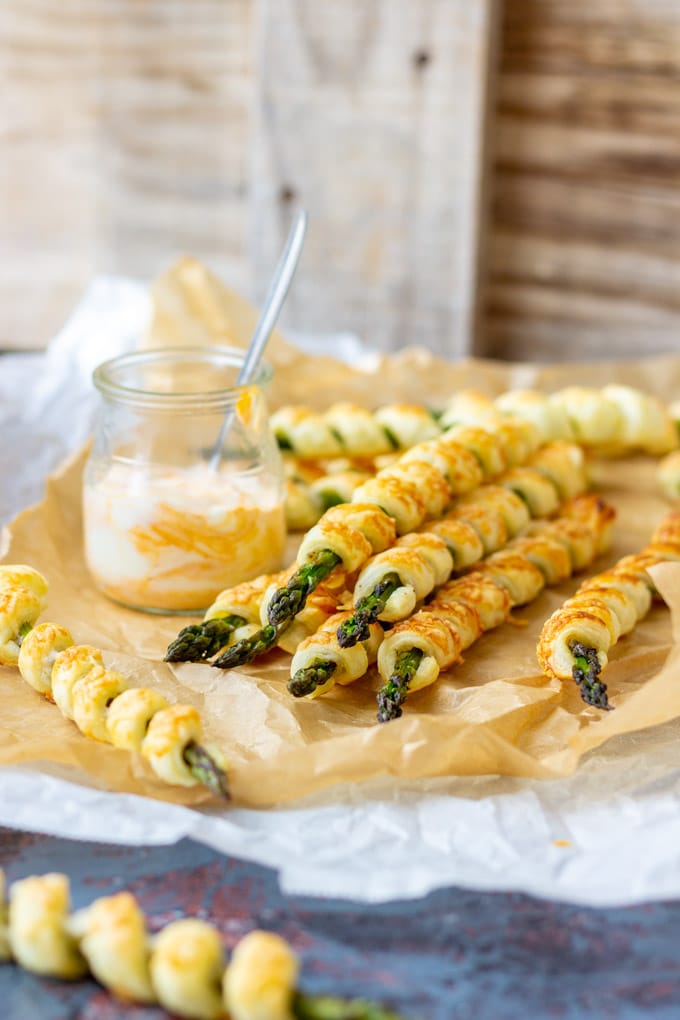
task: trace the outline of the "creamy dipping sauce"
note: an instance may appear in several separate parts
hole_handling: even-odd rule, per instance
[[[130,607],[172,612],[205,610],[223,588],[280,569],[286,536],[283,495],[276,480],[259,468],[241,472],[226,464],[216,473],[206,463],[183,469],[150,467],[130,461],[114,461],[103,474],[86,482],[83,492],[85,553],[88,566],[99,588],[110,597]]]

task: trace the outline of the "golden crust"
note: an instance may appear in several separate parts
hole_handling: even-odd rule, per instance
[[[547,535],[536,535],[516,538],[509,543],[508,550],[519,552],[528,558],[542,573],[546,584],[551,585],[556,584],[570,576],[572,571],[570,556],[564,544]]]
[[[198,782],[184,759],[184,750],[189,743],[201,743],[201,720],[197,709],[189,705],[175,705],[159,711],[152,717],[146,735],[142,741],[141,752],[159,777],[169,783],[186,786],[196,786]]]
[[[394,475],[381,473],[361,484],[355,491],[352,501],[372,503],[382,508],[395,521],[397,532],[401,534],[414,530],[421,524],[426,515],[426,501],[415,483]]]
[[[13,956],[22,967],[37,974],[68,979],[75,979],[83,976],[87,970],[86,963],[77,946],[76,941],[67,931],[66,924],[70,902],[68,877],[59,873],[49,873],[44,875],[31,877],[13,883],[10,889],[9,902],[9,939]]]
[[[40,596],[30,589],[24,586],[0,591],[0,665],[17,666],[21,641],[21,633],[24,628],[32,628],[42,611],[43,601]]]
[[[473,572],[451,582],[441,588],[436,597],[438,603],[457,601],[475,610],[479,617],[483,631],[487,631],[500,625],[509,618],[511,606],[510,597],[507,591],[499,586],[491,577],[478,572]]]
[[[181,1017],[194,1018],[198,1020],[220,1020],[224,1014],[221,984],[224,971],[224,955],[219,934],[213,926],[198,919],[187,918],[172,922],[164,927],[153,941],[150,963],[151,981],[158,1000],[164,1008]]]
[[[124,677],[116,671],[95,667],[74,686],[72,700],[74,721],[84,735],[103,742],[112,742],[107,725],[108,705],[127,689],[128,685]]]
[[[569,646],[570,642],[577,641],[596,650],[601,669],[607,665],[607,653],[611,645],[611,630],[598,612],[577,607],[565,610],[563,606],[547,620],[542,629],[537,648],[537,657],[542,670],[547,676],[568,679],[572,677],[574,658]]]
[[[475,569],[482,573],[488,574],[497,584],[508,592],[513,607],[529,603],[540,593],[545,585],[544,577],[540,570],[524,555],[518,552],[510,550],[500,550],[478,565]]]
[[[384,509],[372,502],[363,502],[353,497],[352,502],[339,505],[329,509],[324,515],[324,519],[333,522],[340,522],[359,531],[369,541],[373,553],[379,552],[386,548],[393,543],[396,537],[396,521]]]
[[[487,507],[478,505],[471,502],[455,508],[449,515],[452,519],[459,520],[474,528],[483,544],[484,554],[488,555],[503,547],[507,543],[509,535],[507,526],[503,517],[500,513]]]
[[[393,478],[402,479],[409,485],[415,485],[424,502],[426,516],[439,517],[452,500],[452,490],[445,476],[435,465],[422,461],[414,461],[400,462],[380,473],[380,478]]]
[[[120,692],[109,707],[106,721],[108,737],[114,746],[133,751],[139,751],[153,716],[158,712],[168,707],[168,701],[159,691],[146,688],[131,688]]]
[[[68,629],[53,623],[41,623],[32,629],[22,641],[17,664],[22,677],[29,685],[48,698],[52,698],[52,682],[51,677],[53,664],[59,654],[73,645],[73,639]]]
[[[465,425],[461,424],[453,427],[445,433],[446,438],[459,443],[471,452],[477,459],[482,469],[484,482],[495,478],[508,468],[508,460],[504,449],[497,437],[492,431],[476,425]]]
[[[153,1003],[155,996],[151,983],[149,968],[149,947],[144,916],[133,896],[128,892],[124,891],[114,895],[97,899],[88,907],[73,914],[68,922],[68,929],[79,941],[80,949],[96,979],[123,1002]]]
[[[239,941],[234,950],[223,980],[224,1002],[231,1020],[293,1020],[292,999],[298,981],[299,967],[297,957],[285,941],[273,933],[256,930],[251,932]]]
[[[104,669],[104,663],[101,651],[93,646],[85,645],[71,645],[59,653],[56,657],[53,664],[51,674],[52,697],[57,706],[66,718],[73,720],[73,692],[76,684],[95,668]]]

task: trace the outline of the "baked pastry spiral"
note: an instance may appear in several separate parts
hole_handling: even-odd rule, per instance
[[[344,1001],[328,996],[308,996],[298,988],[301,964],[288,941],[273,932],[254,929],[238,940],[227,960],[220,931],[211,923],[190,916],[171,921],[155,933],[150,933],[143,911],[128,890],[101,897],[85,907],[71,913],[69,879],[62,873],[50,873],[15,881],[9,888],[9,904],[5,902],[4,874],[0,870],[0,961],[13,962],[37,975],[71,981],[90,975],[123,1004],[158,1004],[175,1016],[193,1020],[325,1020],[331,1017],[354,1017],[375,1020],[400,1020],[396,1015],[375,1003]]]
[[[653,583],[647,572],[647,567],[666,560],[680,560],[680,513],[672,512],[661,523],[654,533],[651,541],[640,553],[623,557],[610,570],[594,576],[583,583],[575,595],[554,612],[544,625],[537,646],[538,661],[545,676],[575,680],[586,703],[602,709],[610,708],[606,686],[600,677],[608,662],[608,653],[621,635],[629,633],[649,611],[655,590]]]
[[[546,532],[549,522],[535,524],[536,534],[515,539],[507,548],[492,554],[462,577],[443,585],[433,599],[412,616],[395,625],[384,637],[378,651],[377,662],[383,685],[378,694],[378,720],[384,722],[400,717],[407,694],[434,683],[442,671],[451,668],[460,659],[461,653],[486,631],[500,625],[507,617],[512,608],[532,601],[546,585],[556,583],[571,573],[575,566],[569,555],[569,547]],[[565,511],[590,521],[589,525],[578,522],[584,528],[590,526],[594,532],[590,550],[593,558],[602,545],[599,527],[606,517],[583,509],[577,498]],[[599,497],[583,496],[583,505],[591,504]]]
[[[285,406],[270,415],[270,426],[280,445],[302,458],[326,458],[345,455],[365,457],[374,457],[396,450],[403,450],[418,443],[438,436],[441,430],[430,412],[418,405],[405,403],[386,405],[372,412],[349,402],[335,403],[324,412],[315,412],[301,406]]]
[[[0,581],[6,597],[0,605],[0,633],[6,635],[5,647],[0,656],[0,664],[17,666],[23,679],[40,694],[57,705],[67,719],[71,719],[85,736],[140,753],[160,779],[173,785],[192,786],[202,783],[222,797],[226,797],[226,759],[221,750],[202,743],[202,726],[199,712],[191,705],[170,705],[160,692],[143,688],[131,688],[121,673],[105,667],[101,650],[87,645],[76,645],[67,628],[51,622],[38,623],[37,619],[45,604],[48,587],[46,579],[31,567],[0,566]],[[21,598],[26,591],[35,599]]]

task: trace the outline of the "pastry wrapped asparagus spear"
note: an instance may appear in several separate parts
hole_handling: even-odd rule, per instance
[[[360,573],[354,592],[354,613],[345,620],[338,632],[339,644],[345,648],[365,638],[367,626],[377,619],[393,623],[412,614],[416,604],[426,598],[437,585],[444,583],[453,571],[460,571],[499,549],[506,541],[524,528],[530,516],[543,517],[554,512],[560,503],[556,483],[536,467],[511,469],[499,478],[499,485],[483,485],[458,501],[456,508],[440,522],[426,522],[417,532],[398,540],[395,546],[371,558]],[[559,459],[563,461],[563,472],[566,477],[565,490],[572,491],[575,451],[565,445],[561,458],[556,457],[553,472],[559,475]],[[433,563],[432,531],[444,540],[449,558],[442,552],[437,553],[437,564]],[[473,507],[479,515],[461,520],[455,515]],[[469,531],[476,526],[483,529],[476,537],[476,545],[469,542]],[[585,487],[585,474],[581,468],[581,489]],[[409,554],[398,547],[408,543]]]
[[[34,974],[73,981],[89,973],[123,1003],[159,1004],[176,1016],[192,1020],[312,1020],[400,1020],[396,1015],[373,1003],[307,995],[297,988],[300,968],[296,954],[285,940],[274,933],[255,929],[238,941],[227,964],[219,930],[208,922],[190,917],[172,921],[153,936],[148,932],[146,919],[134,897],[126,891],[97,899],[89,905],[71,914],[68,876],[56,872],[15,881],[10,888],[8,909],[4,897],[4,875],[0,870],[0,945],[4,950],[0,959],[12,960]]]
[[[546,676],[564,680],[573,678],[580,690],[581,696],[586,703],[605,710],[610,708],[607,689],[601,677],[608,661],[608,653],[620,636],[630,632],[649,610],[656,590],[646,568],[667,559],[680,560],[680,515],[671,512],[653,533],[651,542],[638,554],[622,558],[611,569],[584,582],[574,597],[566,601],[544,624],[537,647],[538,662]]]
[[[281,447],[305,458],[326,458],[346,455],[364,457],[375,457],[396,450],[404,450],[420,442],[437,437],[441,430],[432,414],[421,406],[410,404],[398,404],[386,405],[372,412],[358,405],[344,402],[334,404],[324,412],[314,412],[302,406],[286,406],[273,413],[270,418],[270,425]]]
[[[400,717],[407,694],[434,683],[441,672],[455,665],[464,650],[486,631],[500,625],[508,616],[510,609],[531,602],[547,584],[557,583],[574,570],[575,563],[570,556],[570,545],[551,532],[549,523],[536,523],[534,537],[523,536],[509,543],[507,548],[491,555],[466,575],[444,585],[437,593],[434,599],[409,619],[399,623],[385,636],[378,652],[378,668],[384,682],[378,694],[378,720],[384,722]],[[609,515],[597,510],[602,502],[597,496],[583,496],[565,507],[577,529],[592,530],[591,555],[595,556],[603,541],[597,525],[609,523]]]
[[[48,586],[44,577],[28,567],[0,567],[0,586],[4,594],[0,603],[0,633],[6,636],[0,650],[0,664],[17,666],[23,679],[48,700],[55,702],[65,716],[75,722],[83,734],[142,754],[159,778],[169,783],[187,786],[202,784],[219,797],[228,798],[225,755],[218,749],[203,743],[200,714],[192,705],[170,705],[158,691],[129,687],[124,677],[116,671],[105,668],[102,653],[92,646],[75,645],[69,630],[54,623],[36,623],[44,605]],[[29,604],[34,608],[29,615],[25,609]],[[37,599],[30,599],[36,592],[40,593]]]

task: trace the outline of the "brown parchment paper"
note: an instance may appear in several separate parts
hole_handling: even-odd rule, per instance
[[[3,533],[0,551],[4,562],[27,562],[46,574],[50,582],[49,609],[43,617],[67,625],[77,642],[101,646],[107,661],[137,684],[160,687],[171,701],[190,701],[202,711],[207,740],[221,744],[231,757],[231,790],[237,804],[265,807],[296,799],[337,783],[356,782],[387,774],[402,777],[493,774],[545,778],[569,775],[585,753],[617,735],[661,724],[680,717],[680,651],[674,650],[670,614],[664,603],[656,604],[647,618],[614,648],[605,677],[615,711],[605,714],[583,704],[574,685],[546,681],[538,671],[534,650],[543,621],[582,582],[580,576],[546,591],[511,624],[485,635],[466,654],[465,662],[407,700],[403,718],[382,726],[375,722],[376,673],[312,702],[293,700],[286,692],[290,658],[278,651],[241,670],[222,672],[205,665],[162,663],[168,643],[190,619],[135,613],[110,602],[93,587],[83,559],[80,496],[84,449],[48,480],[44,501],[19,515]],[[296,399],[322,407],[331,400],[350,399],[369,405],[402,398],[437,406],[459,387],[473,386],[493,394],[517,385],[554,389],[576,381],[599,385],[615,379],[645,387],[668,401],[680,391],[680,357],[663,357],[637,362],[555,366],[515,365],[472,360],[452,365],[412,349],[392,358],[376,358],[370,368],[359,372],[328,357],[310,358],[277,338],[270,353],[277,372],[270,396],[271,407]],[[205,791],[170,787],[157,781],[140,758],[83,737],[56,709],[24,683],[15,670],[0,667],[0,764],[27,764],[96,787],[190,804],[206,800]],[[191,341],[247,343],[252,316],[237,317],[224,329],[233,296],[192,260],[185,260],[157,285],[156,306],[160,309],[144,342],[157,345],[180,341],[183,318],[202,317]],[[594,573],[643,546],[669,506],[656,490],[654,459],[637,457],[590,463],[592,481],[619,509],[612,550],[593,565]],[[676,629],[680,633],[680,564],[656,567],[664,596],[677,612]],[[297,539],[291,537],[291,559]]]

